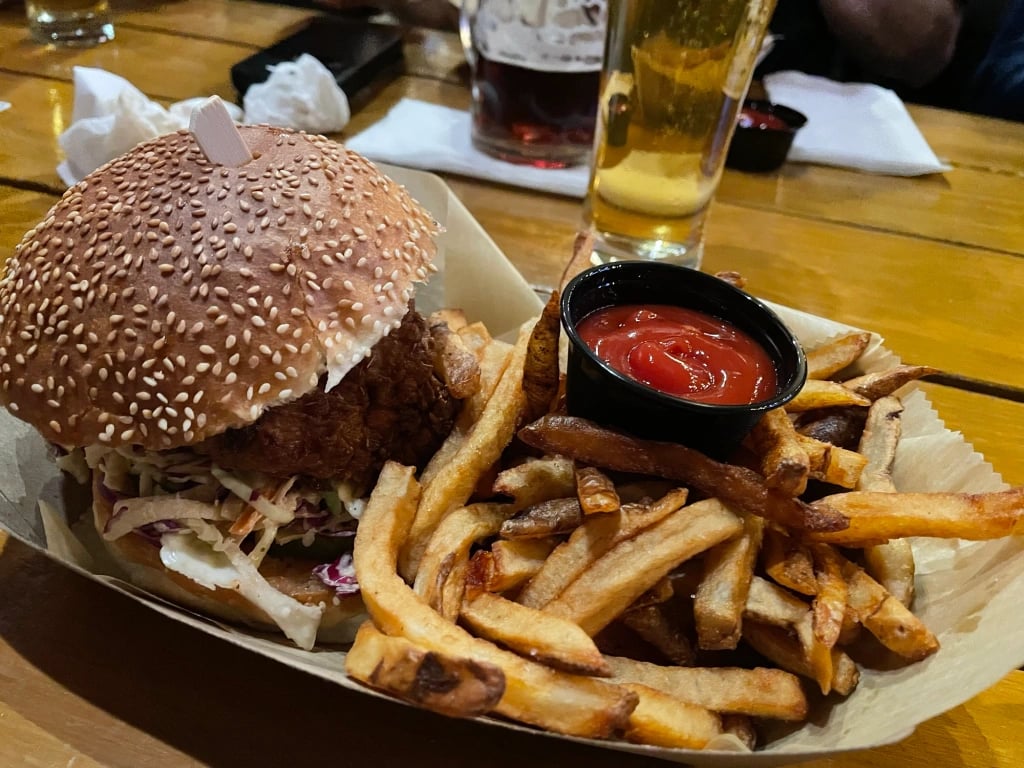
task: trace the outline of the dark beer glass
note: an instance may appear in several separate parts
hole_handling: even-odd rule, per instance
[[[463,3],[462,34],[472,72],[473,114],[473,144],[483,152],[509,161],[541,167],[563,167],[589,162],[593,141],[606,20],[606,3],[577,0],[476,0]]]

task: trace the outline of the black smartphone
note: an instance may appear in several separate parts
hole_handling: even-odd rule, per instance
[[[231,67],[232,82],[241,100],[251,85],[263,82],[270,76],[269,66],[294,60],[304,52],[312,55],[324,64],[351,102],[356,101],[359,93],[376,80],[389,74],[393,76],[400,72],[403,56],[401,32],[398,27],[355,19],[325,16],[314,18],[301,30]]]

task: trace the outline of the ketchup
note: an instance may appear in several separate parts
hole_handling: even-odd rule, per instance
[[[673,306],[672,305],[624,305],[600,309],[587,316],[577,327],[577,334],[600,358],[618,371],[657,390],[690,400],[718,404],[747,404],[768,399],[777,392],[777,376],[772,360],[764,349],[748,335],[732,324],[696,310]]]
[[[749,108],[746,108],[741,111],[738,122],[741,127],[748,128],[757,128],[763,130],[791,130],[790,126],[782,119],[775,115],[767,112],[763,112]]]

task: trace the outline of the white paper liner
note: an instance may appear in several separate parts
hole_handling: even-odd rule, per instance
[[[919,565],[915,611],[937,635],[943,647],[926,661],[889,671],[864,670],[855,694],[812,716],[812,722],[776,740],[759,752],[669,750],[614,742],[589,742],[697,766],[768,767],[881,745],[905,738],[917,724],[969,700],[1024,663],[1024,615],[1018,600],[1024,592],[1024,536],[990,542],[966,543],[921,539],[914,542]],[[443,238],[445,269],[416,300],[424,312],[443,305],[463,307],[471,320],[483,320],[495,336],[507,333],[541,309],[537,296],[437,176],[388,167],[387,172],[410,189],[448,229]],[[947,431],[921,391],[910,385],[905,391],[902,441],[893,474],[898,488],[909,491],[983,491],[1004,489],[1004,482],[959,433]],[[33,547],[45,551],[46,541],[36,502],[42,497],[64,512],[61,481],[44,445],[33,430],[0,409],[0,525]],[[218,624],[148,595],[106,574],[111,573],[109,560],[91,546],[87,533],[84,543],[94,561],[86,562],[66,540],[50,555],[67,566],[128,595],[167,616],[239,646],[348,688],[379,696],[345,678],[342,651],[327,649],[305,652],[280,639]],[[775,310],[808,347],[851,329],[847,326],[775,305]],[[900,362],[875,335],[856,372],[886,369]],[[512,723],[482,720],[495,726],[539,733]],[[49,524],[66,538],[66,526]]]

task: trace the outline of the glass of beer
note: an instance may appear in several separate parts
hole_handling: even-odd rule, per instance
[[[462,0],[461,33],[472,75],[472,140],[475,147],[488,154],[514,163],[553,168],[588,163],[593,145],[596,109],[607,14],[607,0]]]
[[[114,29],[110,16],[109,0],[26,0],[26,11],[30,33],[35,40],[42,43],[69,46],[90,46],[114,39]]]
[[[591,180],[585,206],[585,223],[595,237],[595,254],[601,260],[654,259],[699,268],[702,252],[704,218],[722,172],[729,143],[776,0],[611,0]]]

